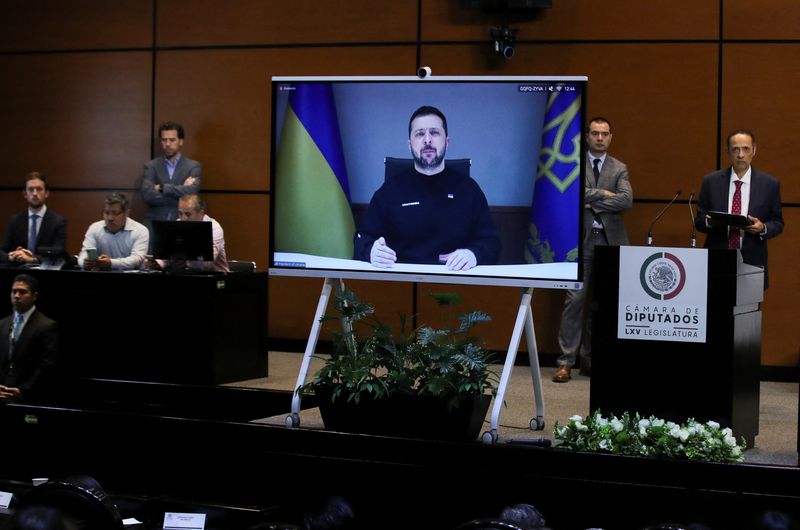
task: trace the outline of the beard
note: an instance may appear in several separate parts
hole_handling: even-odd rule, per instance
[[[438,167],[443,163],[445,156],[446,152],[446,148],[443,148],[441,152],[442,153],[438,153],[429,161],[423,158],[421,149],[419,152],[411,152],[416,166],[420,168],[425,170],[434,169]]]

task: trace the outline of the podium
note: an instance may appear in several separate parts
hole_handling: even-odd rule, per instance
[[[743,437],[751,448],[758,430],[760,378],[761,325],[760,304],[763,300],[763,269],[742,263],[739,250],[715,249],[681,249],[690,252],[707,252],[707,271],[688,271],[688,274],[707,274],[706,327],[705,342],[686,342],[659,340],[632,340],[618,337],[620,247],[597,246],[594,261],[594,278],[595,294],[593,299],[592,370],[590,393],[590,411],[619,415],[626,411],[644,416],[654,416],[679,423],[691,418],[703,422],[712,420],[732,429],[735,437]],[[627,278],[623,281],[639,282],[639,278]],[[650,248],[655,252],[668,249]]]

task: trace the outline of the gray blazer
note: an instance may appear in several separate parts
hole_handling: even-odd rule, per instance
[[[140,190],[143,198],[148,208],[143,219],[177,220],[178,199],[184,195],[199,194],[201,173],[201,164],[194,160],[181,156],[171,180],[167,171],[165,158],[161,157],[147,162],[144,166],[144,173],[141,184]],[[197,180],[191,185],[184,185],[185,180],[191,176]],[[161,193],[153,188],[157,184],[162,184],[162,189]]]
[[[609,245],[627,245],[629,241],[623,222],[623,211],[632,207],[633,195],[626,164],[606,154],[606,159],[602,166],[599,181],[596,185],[591,163],[587,161],[584,175],[585,187],[585,194],[584,201],[591,209],[585,209],[583,225],[585,238],[591,231],[594,214],[599,215],[605,230],[605,234]],[[604,199],[601,188],[616,193],[614,197]]]

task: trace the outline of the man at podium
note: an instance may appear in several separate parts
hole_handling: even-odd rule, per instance
[[[780,184],[777,179],[752,167],[751,163],[756,153],[756,142],[752,132],[741,129],[730,133],[727,138],[727,148],[732,166],[706,175],[703,179],[695,221],[696,229],[707,233],[705,248],[723,248],[740,249],[744,263],[764,267],[764,289],[768,287],[767,260],[767,240],[781,234],[784,226],[781,207]]]

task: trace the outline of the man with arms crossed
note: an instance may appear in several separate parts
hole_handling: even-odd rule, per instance
[[[605,117],[595,117],[590,120],[586,133],[586,140],[589,147],[584,181],[585,187],[583,225],[583,249],[584,281],[582,290],[567,290],[559,333],[559,346],[562,353],[557,360],[557,368],[552,380],[559,383],[569,382],[572,370],[579,353],[586,372],[590,372],[591,338],[591,313],[587,308],[591,293],[591,277],[595,245],[627,245],[628,240],[623,221],[623,212],[632,206],[633,194],[626,165],[607,154],[612,138],[611,125]]]
[[[501,245],[485,196],[475,181],[448,168],[445,161],[445,154],[450,141],[445,115],[435,107],[423,106],[416,110],[410,118],[408,144],[415,166],[407,173],[391,178],[375,192],[361,226],[354,239],[355,259],[366,261],[379,268],[390,268],[394,263],[443,264],[450,270],[467,270],[479,265],[496,264]]]
[[[182,155],[181,150],[184,143],[184,130],[181,124],[173,122],[166,122],[159,126],[159,135],[163,156],[147,162],[144,167],[144,173],[140,189],[143,199],[147,206],[147,211],[144,218],[145,224],[149,226],[149,221],[154,219],[167,220],[176,220],[178,212],[178,199],[185,195],[199,193],[201,174],[201,167],[200,163]]]
[[[703,180],[695,223],[696,229],[706,233],[705,247],[740,249],[744,263],[764,267],[764,288],[768,288],[767,262],[767,240],[780,234],[784,227],[781,204],[780,183],[773,177],[751,166],[756,150],[756,143],[752,131],[738,130],[728,134],[727,145],[731,166],[706,175]],[[708,211],[719,211],[747,216],[753,224],[741,228],[713,221]]]

